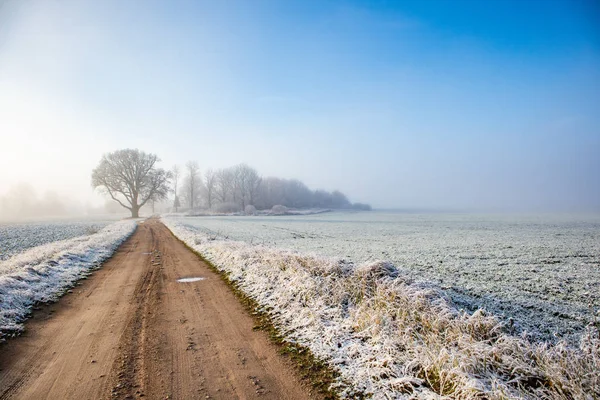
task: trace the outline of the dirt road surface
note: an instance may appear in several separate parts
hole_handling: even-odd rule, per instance
[[[166,227],[156,220],[146,220],[105,265],[57,303],[42,307],[26,325],[26,334],[0,345],[0,399],[267,399],[301,399],[316,398],[298,378],[287,360],[281,357],[262,331],[253,331],[253,321],[226,285],[199,258],[173,237]],[[177,280],[185,277],[202,277],[199,281],[183,283]]]

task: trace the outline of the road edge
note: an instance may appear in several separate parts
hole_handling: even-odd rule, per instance
[[[278,348],[278,353],[290,361],[299,377],[302,381],[306,382],[326,400],[341,400],[340,395],[329,387],[339,379],[339,374],[325,362],[316,357],[307,347],[288,341],[283,334],[274,324],[268,310],[264,310],[255,300],[245,294],[234,281],[230,280],[227,273],[218,269],[214,264],[197,251],[189,246],[172,232],[167,225],[163,224],[172,236],[194,254],[214,272],[218,275],[240,302],[248,314],[252,317],[255,322],[254,330],[266,332],[270,342]],[[365,396],[360,396],[356,399],[368,398]]]

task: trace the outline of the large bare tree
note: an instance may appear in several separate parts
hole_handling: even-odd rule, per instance
[[[139,217],[139,209],[151,200],[160,200],[166,198],[169,191],[169,181],[171,177],[171,173],[156,167],[156,163],[160,161],[156,155],[146,153],[137,149],[124,149],[104,154],[99,164],[92,172],[92,187],[100,188],[123,207],[131,211],[131,217]]]

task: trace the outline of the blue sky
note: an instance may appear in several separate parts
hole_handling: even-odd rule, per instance
[[[264,174],[301,179],[313,188],[340,189],[356,201],[367,201],[379,207],[447,208],[489,210],[600,210],[600,2],[590,0],[470,1],[165,1],[7,1],[0,5],[0,137],[0,194],[19,182],[29,182],[41,191],[52,190],[89,201],[98,201],[89,186],[89,174],[104,152],[131,146],[159,154],[165,167],[196,159],[202,168],[218,168],[246,161]]]

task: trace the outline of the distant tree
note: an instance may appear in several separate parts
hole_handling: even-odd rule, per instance
[[[239,169],[238,166],[230,167],[230,173],[233,179],[232,182],[231,194],[233,202],[239,205],[242,204],[240,197],[241,197],[241,180],[242,180],[240,167]],[[243,204],[241,208],[243,209]]]
[[[196,163],[190,161],[185,168],[186,175],[181,190],[177,184],[180,176],[179,170],[174,167],[173,172],[175,193],[180,190],[179,196],[175,195],[174,204],[175,209],[184,202],[192,209],[198,206],[202,199],[204,205],[213,210],[229,209],[244,210],[247,205],[252,205],[261,210],[271,209],[274,205],[281,205],[290,208],[307,208],[312,207],[323,208],[368,210],[371,206],[360,203],[352,204],[344,193],[336,190],[332,192],[321,190],[312,191],[302,182],[296,179],[285,179],[274,177],[262,178],[256,170],[246,164],[239,164],[232,167],[215,170],[208,169],[202,177]],[[227,207],[217,207],[226,203]],[[236,203],[236,207],[231,206]]]
[[[211,169],[207,169],[204,174],[204,186],[206,195],[207,205],[209,209],[213,207],[213,201],[217,182],[216,173]]]
[[[278,204],[283,204],[285,201],[285,181],[282,179],[274,177],[269,177],[261,180],[260,191],[260,197],[262,209],[269,209]]]
[[[234,167],[235,189],[237,195],[237,199],[243,210],[247,204],[253,204],[256,200],[261,179],[257,171],[246,164],[240,164]]]
[[[233,171],[229,168],[224,168],[216,171],[215,174],[215,196],[220,203],[225,203],[233,199],[234,181]]]
[[[160,161],[156,155],[146,153],[137,149],[124,149],[110,153],[104,154],[99,164],[92,172],[92,186],[102,190],[123,207],[130,210],[132,218],[139,217],[139,209],[149,201],[164,199],[169,191],[169,183],[172,173],[156,167],[156,163]]]
[[[197,199],[200,193],[201,180],[199,167],[196,161],[189,161],[186,165],[186,169],[187,173],[185,185],[186,196],[190,210],[193,210]]]
[[[180,168],[177,164],[172,167],[173,186],[174,200],[173,207],[175,208],[175,212],[178,212],[178,207],[180,206],[180,202],[178,196],[178,185],[180,174]]]
[[[254,168],[250,168],[247,172],[245,183],[246,183],[246,188],[248,204],[253,205],[259,200],[258,198],[260,195],[260,187],[262,179],[258,173]]]
[[[346,195],[341,192],[336,190],[332,192],[332,204],[334,208],[348,208],[351,204]]]
[[[364,211],[371,211],[372,209],[372,208],[369,204],[363,203],[353,203],[351,207],[352,209]]]
[[[297,208],[301,208],[310,207],[312,202],[312,193],[304,183],[296,179],[292,179],[287,181],[286,180],[285,191],[285,201],[284,205],[288,207]]]
[[[313,194],[313,207],[327,208],[331,208],[333,205],[333,201],[331,193],[328,192],[324,190],[316,190]]]

